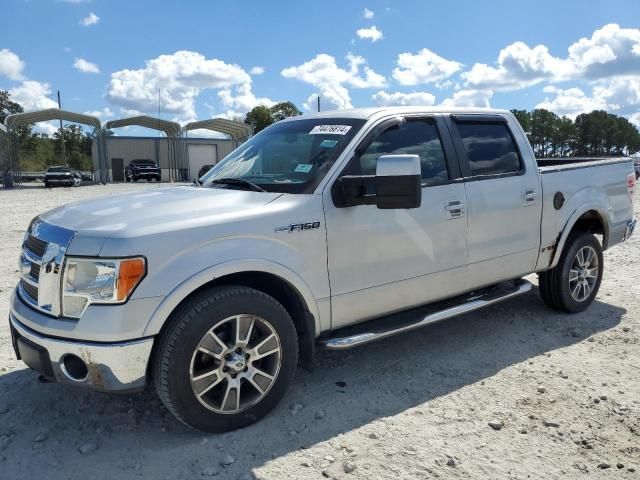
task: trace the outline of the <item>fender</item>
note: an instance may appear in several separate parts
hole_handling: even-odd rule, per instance
[[[596,211],[603,221],[604,228],[603,245],[603,250],[607,250],[607,244],[609,236],[610,224],[610,219],[607,210],[603,207],[602,203],[597,203],[593,202],[581,205],[579,209],[575,210],[566,222],[556,246],[552,259],[548,267],[548,269],[554,268],[557,264],[569,235],[579,218],[588,211]]]
[[[194,291],[213,280],[230,274],[254,271],[273,274],[287,281],[300,293],[309,311],[315,319],[315,333],[317,337],[323,329],[317,303],[309,287],[299,275],[281,264],[261,259],[244,259],[220,263],[204,269],[188,278],[171,291],[158,306],[152,315],[144,331],[144,336],[157,335],[174,309]]]

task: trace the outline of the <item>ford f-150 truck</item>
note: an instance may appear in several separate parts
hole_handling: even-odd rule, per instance
[[[219,432],[247,426],[268,413],[284,396],[298,364],[311,369],[315,347],[345,350],[512,298],[533,288],[523,277],[537,271],[541,298],[551,308],[571,313],[580,312],[593,303],[603,275],[603,251],[628,239],[634,228],[632,201],[635,179],[632,159],[537,161],[520,125],[508,111],[408,107],[346,110],[307,115],[278,122],[242,144],[193,185],[160,188],[67,205],[37,216],[27,228],[20,260],[21,279],[11,299],[10,322],[15,351],[25,363],[52,380],[112,392],[137,390],[152,384],[167,408],[184,424],[206,431]]]

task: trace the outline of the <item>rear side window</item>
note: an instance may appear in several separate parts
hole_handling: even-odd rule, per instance
[[[506,124],[501,123],[467,122],[461,122],[457,125],[467,156],[472,176],[514,173],[521,171],[521,163],[516,146]]]
[[[404,123],[385,131],[375,138],[366,150],[356,160],[359,164],[359,168],[350,168],[350,173],[368,175],[375,175],[378,158],[383,155],[398,154],[414,154],[419,156],[421,161],[421,168],[423,185],[431,185],[446,182],[449,178],[443,149],[435,123],[426,119],[410,119]]]

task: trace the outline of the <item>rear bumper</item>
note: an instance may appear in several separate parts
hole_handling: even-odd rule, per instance
[[[55,381],[94,389],[107,392],[126,392],[139,390],[145,387],[147,369],[153,344],[153,338],[148,338],[125,342],[113,343],[100,343],[73,341],[45,336],[34,331],[21,324],[11,313],[10,322],[13,345],[17,355],[30,367]],[[75,357],[81,360],[86,367],[86,375],[75,374],[65,367],[65,361]]]

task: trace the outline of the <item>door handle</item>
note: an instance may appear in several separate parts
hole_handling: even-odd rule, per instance
[[[463,217],[465,213],[465,205],[462,201],[458,200],[451,200],[453,201],[448,201],[444,203],[445,216],[450,219]]]
[[[531,205],[535,203],[537,198],[537,194],[536,190],[531,189],[527,189],[522,192],[522,202],[523,206],[526,206]]]

